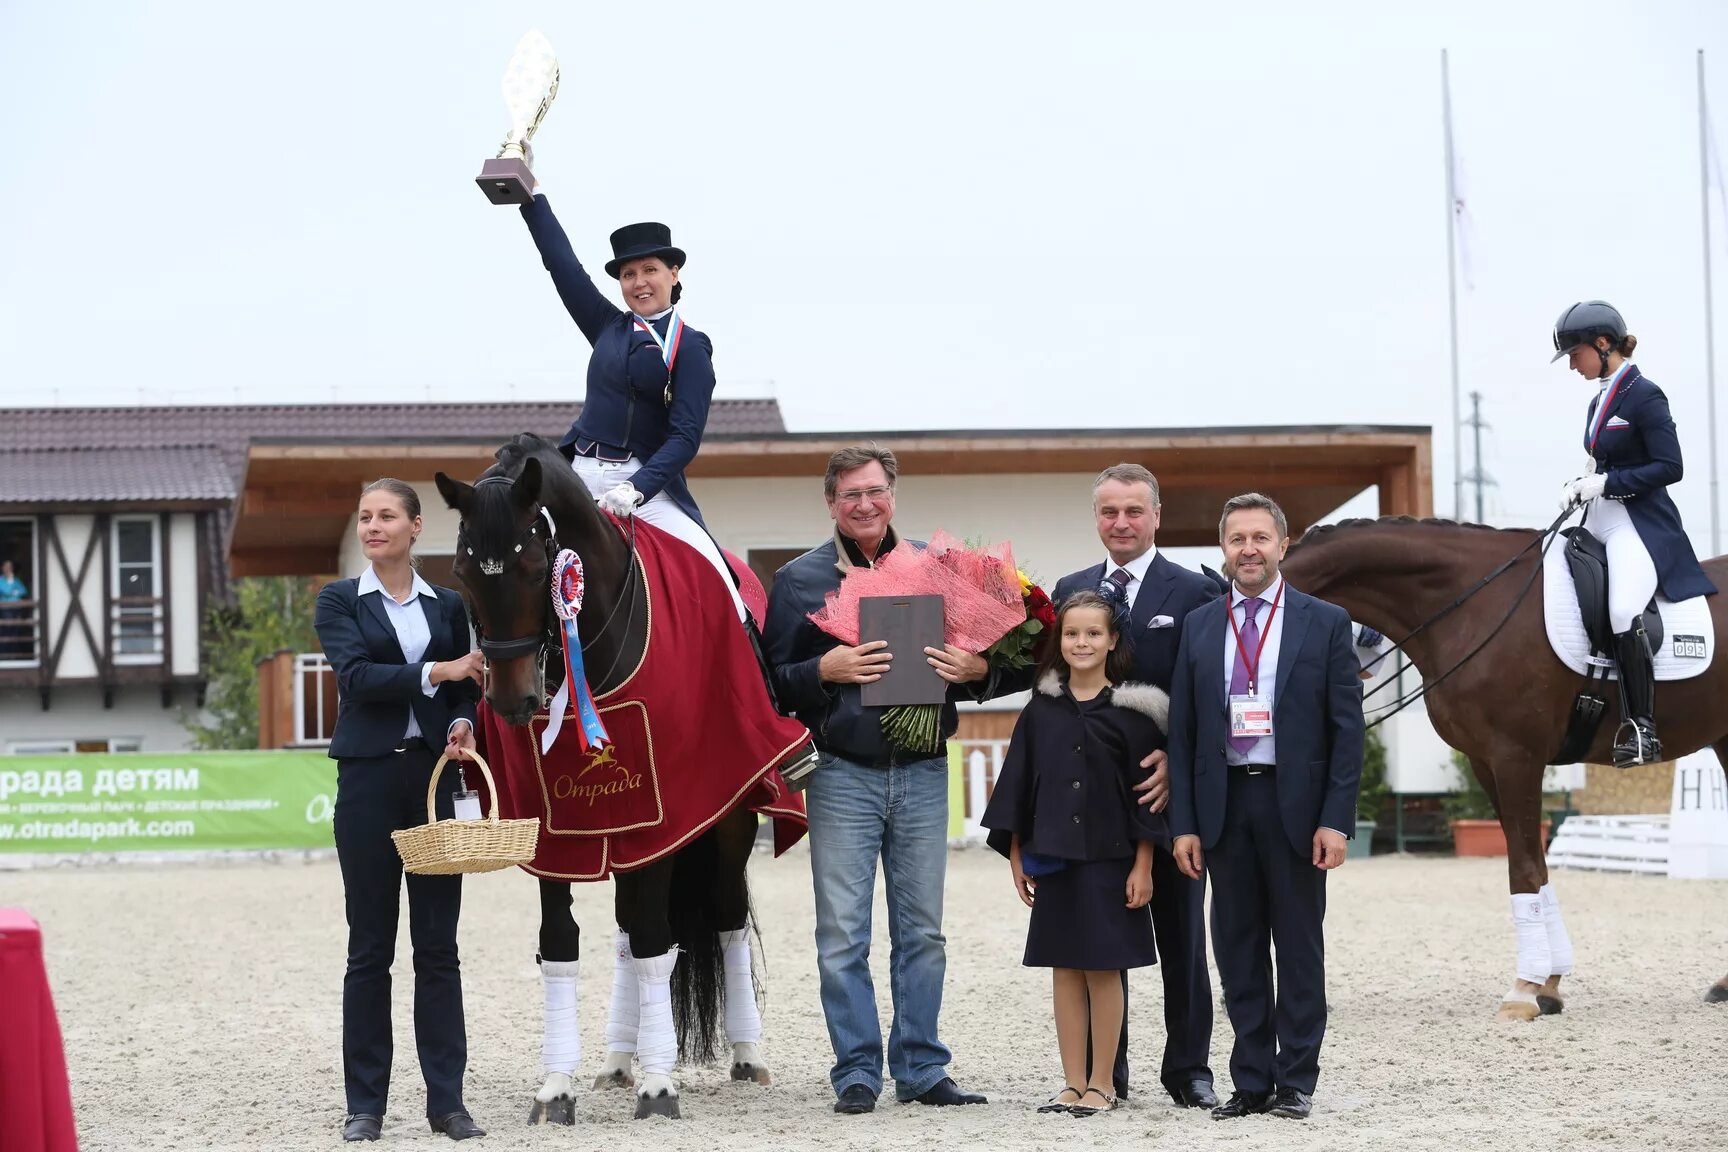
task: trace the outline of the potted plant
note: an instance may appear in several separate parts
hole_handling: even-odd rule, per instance
[[[1443,806],[1448,816],[1456,856],[1476,856],[1491,857],[1507,855],[1506,839],[1492,802],[1463,754],[1454,750],[1453,763],[1460,780],[1461,788],[1444,799]],[[1547,842],[1549,821],[1545,818],[1542,822],[1543,845]]]
[[[1372,841],[1378,818],[1388,793],[1386,782],[1386,750],[1384,742],[1378,730],[1369,728],[1365,736],[1364,762],[1358,790],[1355,836],[1347,846],[1347,859],[1365,857],[1372,855]]]

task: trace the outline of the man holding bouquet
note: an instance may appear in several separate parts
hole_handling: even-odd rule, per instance
[[[854,568],[871,568],[897,548],[924,548],[922,542],[901,540],[893,531],[897,462],[893,452],[871,445],[843,449],[830,457],[823,492],[836,529],[833,538],[779,569],[771,591],[764,640],[778,699],[813,733],[820,759],[805,792],[809,824],[821,999],[836,1063],[830,1072],[839,1114],[872,1112],[883,1085],[883,1045],[868,957],[877,858],[883,862],[892,928],[891,988],[894,1016],[886,1054],[898,1101],[936,1105],[985,1104],[985,1096],[961,1090],[947,1072],[950,1053],[937,1036],[946,962],[942,920],[947,851],[948,771],[945,753],[899,747],[882,729],[882,708],[864,706],[860,686],[878,681],[896,659],[925,659],[950,687],[940,711],[939,736],[944,740],[957,729],[956,700],[983,700],[1000,693],[997,675],[980,655],[949,645],[916,653],[891,653],[883,640],[847,645],[811,620]]]

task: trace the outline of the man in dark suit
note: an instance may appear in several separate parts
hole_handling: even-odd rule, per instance
[[[1125,630],[1133,655],[1134,679],[1169,691],[1183,622],[1190,611],[1219,596],[1219,589],[1205,577],[1177,565],[1156,550],[1155,537],[1162,513],[1157,479],[1143,466],[1123,463],[1105,469],[1093,483],[1093,507],[1097,530],[1108,556],[1104,562],[1061,578],[1052,595],[1058,603],[1077,591],[1101,591],[1128,608],[1129,623]],[[1212,1108],[1218,1103],[1208,1062],[1212,1028],[1212,996],[1206,958],[1204,880],[1183,876],[1169,852],[1155,850],[1152,914],[1163,981],[1166,1040],[1159,1079],[1179,1106]],[[1160,750],[1143,763],[1152,773],[1140,786],[1143,802],[1159,813],[1167,806],[1169,785],[1165,754]],[[1123,973],[1125,1013],[1112,1082],[1119,1097],[1128,1096],[1127,973]]]
[[[1220,1119],[1265,1112],[1297,1120],[1309,1116],[1326,1021],[1323,930],[1326,871],[1343,864],[1353,823],[1365,741],[1362,692],[1349,617],[1342,609],[1288,587],[1277,571],[1288,545],[1287,521],[1275,501],[1252,492],[1226,502],[1219,533],[1233,587],[1230,594],[1188,615],[1173,679],[1169,751],[1173,851],[1178,866],[1191,878],[1209,871],[1213,886],[1213,945],[1235,1041],[1231,1059],[1232,1096],[1212,1114]]]

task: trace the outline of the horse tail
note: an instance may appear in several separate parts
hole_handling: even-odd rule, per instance
[[[714,1063],[720,1040],[724,978],[723,955],[714,918],[714,887],[720,867],[720,854],[712,829],[674,855],[668,902],[668,920],[673,940],[681,950],[670,984],[680,1063]]]

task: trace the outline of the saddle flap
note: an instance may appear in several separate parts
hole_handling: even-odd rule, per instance
[[[1577,527],[1562,530],[1566,537],[1565,558],[1571,572],[1584,628],[1593,652],[1606,653],[1613,650],[1613,636],[1608,613],[1608,566],[1605,546],[1592,534]]]

